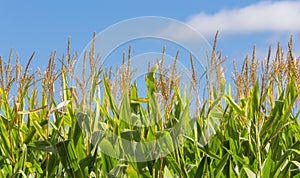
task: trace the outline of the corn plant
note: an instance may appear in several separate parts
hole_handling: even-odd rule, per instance
[[[285,59],[280,43],[277,49],[275,59],[271,59],[271,47],[265,62],[255,59],[256,48],[254,47],[251,61],[246,57],[240,72],[235,65],[234,86],[224,76],[222,55],[216,51],[217,36],[216,36],[209,66],[206,70],[206,75],[215,75],[217,80],[213,82],[207,82],[207,98],[200,102],[196,114],[190,113],[190,101],[186,90],[182,90],[179,86],[181,82],[176,71],[177,54],[171,69],[172,77],[166,78],[163,71],[165,47],[160,62],[151,66],[145,78],[147,90],[146,97],[142,98],[136,82],[131,83],[131,73],[130,62],[131,46],[128,52],[128,62],[115,70],[96,67],[99,61],[95,56],[93,48],[85,54],[85,60],[90,60],[90,66],[91,75],[81,79],[74,77],[74,67],[77,55],[71,55],[70,40],[68,40],[68,54],[59,58],[55,51],[51,54],[46,70],[30,71],[30,64],[34,59],[34,52],[25,67],[20,63],[17,54],[14,61],[12,50],[8,59],[0,58],[0,170],[1,177],[272,177],[300,177],[300,142],[299,111],[298,107],[300,87],[299,58],[294,57],[292,51],[292,37],[288,45],[288,52]],[[197,89],[200,78],[193,68],[193,89]],[[76,86],[70,86],[70,77],[76,82]],[[258,73],[259,64],[264,69]],[[192,54],[190,60],[193,67]]]

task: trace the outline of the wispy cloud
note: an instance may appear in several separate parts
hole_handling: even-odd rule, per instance
[[[214,14],[207,14],[203,12],[189,18],[186,23],[193,27],[200,32],[205,35],[213,36],[218,29],[222,34],[250,33],[257,32],[300,32],[300,2],[294,1],[282,1],[280,2],[262,2],[244,7],[235,9],[222,10]],[[180,33],[183,36],[188,34]]]

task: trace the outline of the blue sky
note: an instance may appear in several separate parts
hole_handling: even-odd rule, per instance
[[[91,0],[89,1],[40,1],[36,0],[24,1],[8,1],[0,0],[0,54],[6,61],[11,48],[18,53],[22,62],[27,61],[33,51],[37,51],[33,66],[42,68],[48,59],[50,54],[54,49],[57,50],[59,57],[67,48],[67,39],[70,35],[71,39],[72,52],[76,51],[80,53],[91,39],[93,32],[100,32],[111,25],[123,20],[143,16],[159,16],[171,18],[181,21],[190,25],[201,32],[208,41],[212,43],[214,34],[216,30],[220,30],[218,49],[222,49],[224,56],[228,56],[228,61],[239,60],[243,59],[245,55],[251,53],[253,45],[257,44],[258,57],[265,58],[267,51],[269,45],[274,45],[274,51],[277,41],[281,41],[285,49],[290,34],[294,34],[294,49],[299,46],[299,36],[300,28],[297,22],[300,17],[300,4],[296,1],[256,1],[252,0],[248,1],[232,0],[192,1],[160,1],[156,0],[150,1],[140,1],[136,0],[120,1],[113,0],[104,2]],[[300,50],[295,49],[296,54]]]

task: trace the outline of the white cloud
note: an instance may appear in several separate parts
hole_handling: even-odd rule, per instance
[[[280,2],[263,2],[256,4],[250,5],[242,8],[236,9],[226,10],[222,10],[214,14],[207,14],[202,12],[188,19],[186,23],[196,29],[203,34],[209,36],[214,35],[218,29],[222,34],[251,33],[258,32],[300,32],[300,2],[294,1],[282,1]],[[177,33],[183,38],[187,38],[186,34],[182,30],[181,33]]]

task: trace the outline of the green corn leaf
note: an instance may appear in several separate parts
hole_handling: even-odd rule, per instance
[[[10,148],[9,135],[8,130],[7,130],[3,121],[4,118],[5,120],[5,117],[1,115],[0,116],[0,128],[1,132],[0,133],[0,137],[2,142],[1,146],[3,150],[4,151],[6,156],[10,157],[11,147]]]
[[[300,162],[298,161],[291,161],[296,167],[297,165],[298,170],[300,170]]]
[[[271,172],[271,176],[273,177],[275,177],[273,176],[278,177],[278,174],[279,176],[281,170],[285,168],[283,167],[286,166],[285,163],[286,162],[288,157],[291,156],[292,152],[293,154],[293,150],[291,149],[287,149],[289,150],[286,150],[284,154],[281,157],[278,163],[277,163],[275,168],[273,172]]]
[[[76,154],[74,145],[72,141],[71,140],[68,140],[57,143],[56,146],[57,150],[61,159],[61,161],[69,176],[72,177],[76,177],[83,178],[83,174],[80,168],[79,161]]]
[[[124,177],[125,175],[125,171],[127,167],[127,165],[125,164],[118,164],[114,166],[112,170],[111,169],[108,175],[108,177]]]
[[[43,132],[45,130],[43,128],[37,120],[33,120],[32,123],[35,129],[39,135],[40,136],[44,139],[42,140],[47,140]],[[47,122],[46,119],[45,121]]]
[[[225,98],[228,104],[241,116],[246,117],[245,112],[245,111],[241,109],[239,105],[233,101],[233,99],[229,96],[225,96]]]
[[[246,173],[248,177],[249,178],[256,178],[257,177],[255,173],[248,168],[246,167],[243,168]]]
[[[222,172],[229,158],[229,154],[227,152],[220,161],[220,162],[217,166],[216,168],[215,177],[220,177],[222,174]]]
[[[200,177],[198,178],[202,177],[206,177],[204,176],[205,170],[208,166],[207,163],[207,158],[208,157],[204,156],[198,166],[197,171],[195,177]]]
[[[170,171],[166,165],[164,168],[164,174],[163,172],[164,178],[167,178],[174,177],[174,176]]]
[[[166,161],[166,166],[167,164],[169,168],[173,171],[174,171],[175,175],[183,175],[183,173],[180,167],[179,167],[177,162],[175,158],[170,155],[168,155],[165,157]]]
[[[105,95],[107,96],[111,109],[112,107],[112,112],[118,116],[119,115],[118,112],[113,96],[110,89],[109,85],[105,76],[103,78],[105,90],[103,91],[105,91]]]
[[[267,157],[264,161],[263,165],[262,166],[262,177],[269,177],[271,173],[272,170],[271,169],[272,164],[274,163],[272,159],[272,150],[270,149],[267,155]]]
[[[139,176],[137,171],[130,165],[128,167],[127,165],[126,171],[125,171],[129,178],[130,177],[138,177]]]
[[[155,92],[156,91],[155,80],[156,77],[155,77],[158,66],[156,65],[155,65],[148,74],[147,78],[146,79],[146,83],[148,91],[147,92],[147,97],[150,98]]]
[[[37,150],[45,152],[48,152],[57,153],[57,151],[55,147],[56,146],[54,146],[48,141],[37,141],[35,142],[30,142],[32,143],[28,144],[28,148],[30,149]]]
[[[120,109],[120,120],[126,123],[123,127],[120,128],[122,129],[127,127],[125,125],[129,125],[129,128],[134,125],[133,121],[131,117],[131,112],[130,101],[129,101],[127,89],[125,89],[126,91],[123,97],[123,98]]]

